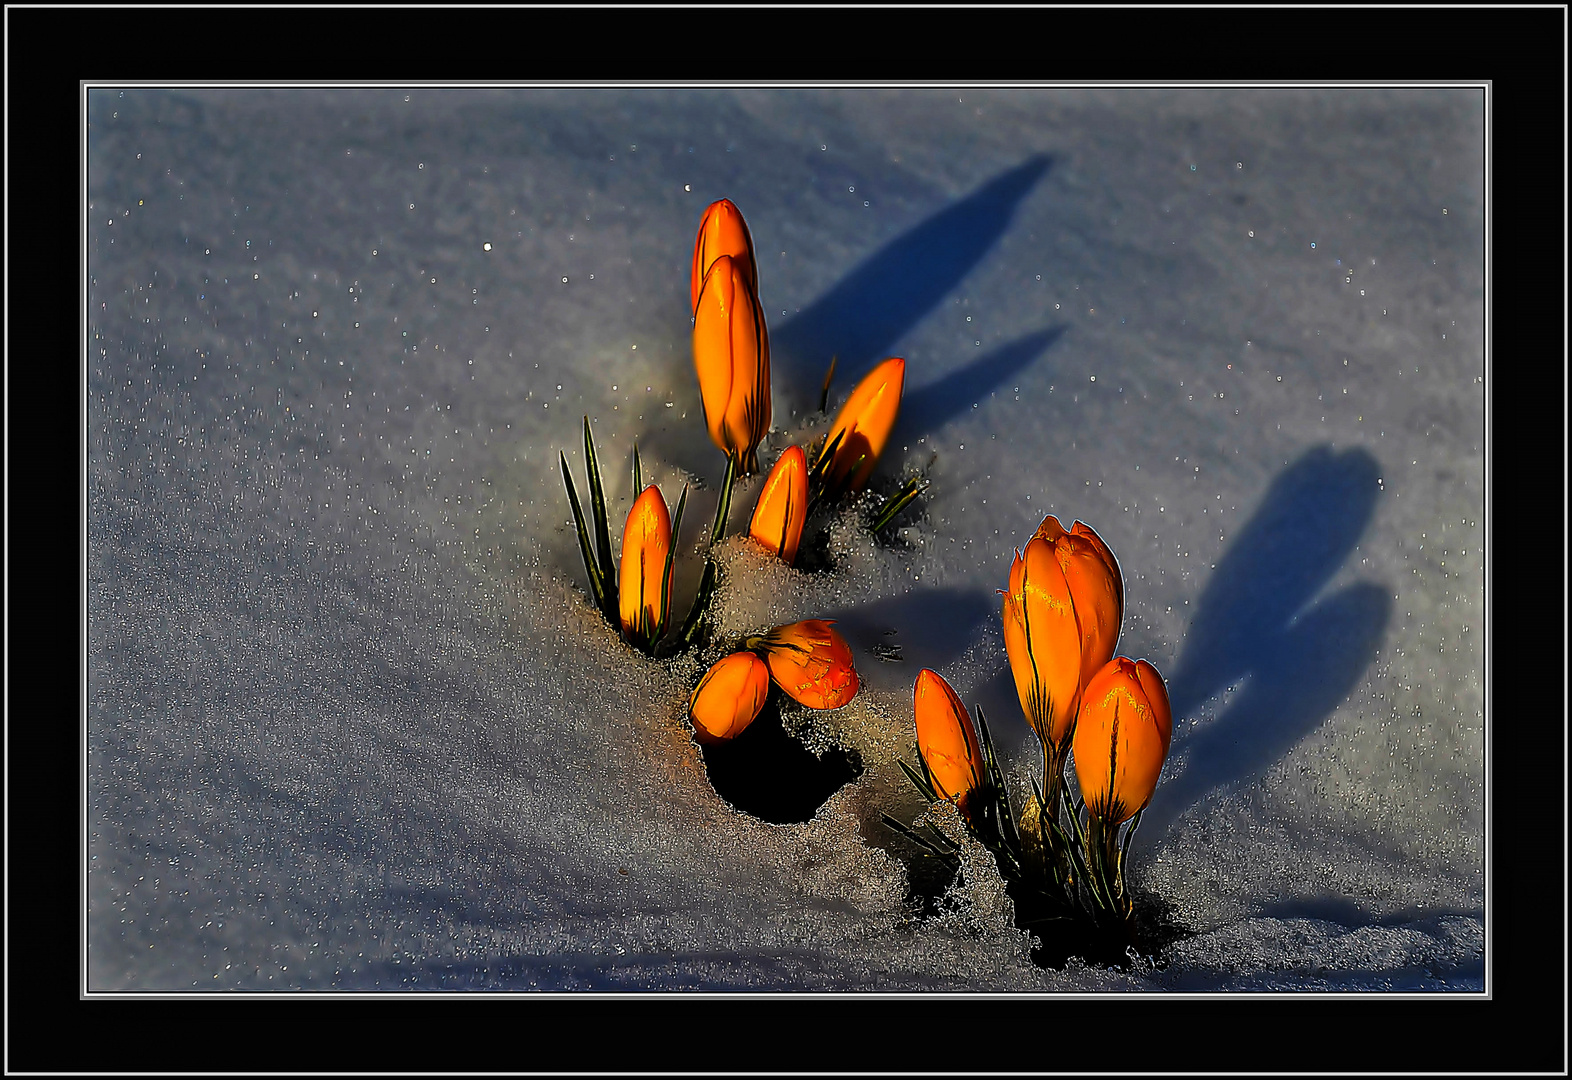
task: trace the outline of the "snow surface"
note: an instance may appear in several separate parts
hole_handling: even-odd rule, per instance
[[[1484,982],[1484,105],[1478,89],[1100,90],[191,89],[88,93],[88,988],[934,991],[1482,990]],[[700,213],[728,196],[751,225],[774,349],[774,427],[761,459],[822,431],[818,390],[830,354],[840,357],[831,407],[883,356],[907,358],[907,400],[875,488],[923,471],[933,485],[894,543],[874,543],[847,509],[827,524],[826,570],[786,569],[744,540],[758,478],[739,486],[716,611],[722,636],[810,617],[835,618],[854,646],[864,690],[838,713],[785,712],[784,726],[816,754],[855,754],[864,770],[805,823],[774,825],[721,799],[684,719],[687,694],[718,649],[657,663],[623,646],[590,606],[558,467],[559,450],[582,479],[581,415],[592,417],[617,539],[629,502],[631,446],[672,503],[692,483],[676,589],[685,606],[723,462],[705,435],[689,350],[688,263]],[[1040,763],[1006,668],[997,600],[1014,549],[1048,513],[1093,524],[1121,559],[1128,601],[1119,652],[1150,659],[1169,680],[1176,722],[1170,764],[1134,844],[1132,879],[1165,902],[1186,934],[1131,970],[1036,966],[985,858],[932,917],[912,915],[904,850],[880,820],[922,811],[895,762],[912,756],[911,682],[928,665],[986,711],[1020,789]]]

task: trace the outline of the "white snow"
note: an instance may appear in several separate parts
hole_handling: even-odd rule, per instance
[[[1461,89],[973,90],[92,90],[88,97],[88,989],[956,990],[1484,989],[1484,112],[1482,91]],[[813,751],[855,751],[865,770],[805,824],[769,825],[717,796],[684,720],[687,695],[720,648],[657,662],[626,648],[589,605],[557,456],[582,480],[581,416],[592,418],[617,540],[629,501],[631,446],[671,503],[692,483],[675,591],[691,597],[723,462],[705,434],[689,349],[687,269],[700,212],[724,196],[747,216],[774,347],[774,427],[760,460],[825,428],[816,400],[831,352],[840,356],[830,409],[885,355],[908,359],[904,412],[874,486],[924,471],[933,485],[896,544],[874,544],[849,510],[828,523],[831,569],[805,573],[771,561],[744,539],[759,479],[738,486],[716,603],[721,638],[804,618],[834,618],[854,647],[864,690],[843,711],[783,718]],[[1172,757],[1133,848],[1133,875],[1187,929],[1153,968],[1037,967],[986,872],[923,919],[908,910],[906,864],[880,813],[910,821],[923,809],[895,763],[912,760],[911,682],[929,666],[985,711],[1021,790],[1040,762],[1005,663],[997,596],[1016,548],[1047,513],[1091,523],[1120,558],[1128,601],[1119,653],[1150,659],[1167,678],[1176,710]]]

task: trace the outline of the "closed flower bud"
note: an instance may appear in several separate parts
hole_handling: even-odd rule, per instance
[[[959,809],[966,814],[969,795],[983,784],[985,769],[977,733],[969,714],[949,684],[933,670],[923,669],[917,677],[914,689],[914,711],[918,748],[935,791],[943,798],[955,801]]]
[[[886,359],[863,378],[842,407],[832,424],[820,455],[830,454],[830,461],[824,465],[826,491],[859,490],[870,476],[894,426],[898,413],[904,384],[904,358]]]
[[[751,268],[725,254],[715,258],[703,280],[694,314],[693,351],[705,420],[712,442],[726,454],[737,460],[741,473],[748,474],[757,471],[755,449],[770,425],[771,415],[769,342],[764,316],[750,283]]]
[[[769,673],[766,664],[752,652],[737,652],[724,657],[710,668],[691,695],[689,715],[699,742],[710,744],[726,741],[736,737],[755,719],[765,703],[769,689]]]
[[[1090,528],[1077,521],[1069,533],[1050,515],[1014,560],[1002,606],[1006,649],[1023,710],[1046,747],[1062,748],[1073,730],[1082,687],[1113,655],[1122,616],[1122,578],[1111,552]]]
[[[690,280],[690,307],[696,308],[704,279],[713,262],[722,255],[730,256],[744,268],[746,278],[754,295],[758,292],[756,264],[751,234],[741,214],[730,200],[724,199],[711,203],[703,215],[696,238]]]
[[[1117,826],[1150,804],[1172,738],[1170,705],[1164,681],[1151,663],[1116,657],[1098,671],[1086,686],[1073,738],[1075,769],[1083,799],[1090,813],[1107,826]]]
[[[750,526],[751,536],[790,565],[794,562],[805,523],[808,500],[808,481],[806,459],[801,447],[793,445],[783,453],[766,478]]]
[[[620,619],[625,639],[647,641],[663,627],[670,602],[670,580],[663,582],[672,542],[671,522],[665,501],[656,485],[650,485],[638,496],[628,515],[623,535],[619,577],[619,597]]]
[[[851,650],[845,640],[825,620],[806,620],[774,629],[758,641],[764,652],[771,676],[786,694],[807,707],[821,710],[841,707],[853,699],[859,687],[859,679],[853,665]]]

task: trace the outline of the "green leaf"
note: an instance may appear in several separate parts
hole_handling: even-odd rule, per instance
[[[826,413],[829,392],[838,359],[838,355],[833,355],[823,381],[819,410],[821,414]]]
[[[688,649],[695,641],[717,584],[718,571],[715,562],[707,557],[699,588],[689,613],[679,633],[674,652]]]
[[[931,802],[939,801],[939,797],[926,777],[918,773],[902,759],[897,759],[897,763],[911,782],[924,797]]]
[[[596,541],[605,589],[608,619],[614,617],[617,609],[616,565],[612,555],[604,494],[587,414],[584,418],[584,440],[590,500],[596,533]]]
[[[582,511],[564,454],[560,454],[562,473],[575,522],[583,560],[590,582],[592,594],[597,608],[604,614],[606,610],[604,587],[601,574],[593,553]]]
[[[724,476],[714,522],[711,533],[711,545],[715,544],[722,539],[728,518],[733,488],[739,463],[735,456],[727,454],[727,470]]]
[[[665,633],[670,621],[669,589],[673,574],[681,523],[689,487],[685,484],[673,518],[670,544],[663,569],[659,594],[662,614],[659,624],[655,627],[650,643],[652,652],[654,646]]]
[[[634,500],[642,493],[643,487],[641,477],[640,459],[637,445],[635,441],[633,450],[632,473],[632,493]]]
[[[898,514],[929,486],[928,482],[919,477],[913,477],[887,499],[877,514],[869,530],[876,533],[890,523]]]

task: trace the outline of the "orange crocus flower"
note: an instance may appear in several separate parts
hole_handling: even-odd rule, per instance
[[[1170,704],[1163,679],[1150,663],[1117,656],[1100,669],[1086,686],[1073,739],[1075,770],[1084,802],[1091,814],[1108,826],[1117,826],[1150,804],[1172,739]]]
[[[705,276],[715,260],[722,255],[730,256],[744,267],[746,278],[754,295],[758,292],[756,261],[750,232],[741,214],[730,200],[722,199],[710,204],[703,215],[696,238],[690,277],[690,307],[696,309]]]
[[[859,687],[859,680],[853,664],[851,651],[844,638],[832,629],[831,622],[822,620],[807,620],[776,628],[756,641],[762,649],[772,677],[787,695],[807,707],[821,710],[841,707],[854,699]]]
[[[672,543],[672,529],[666,504],[656,485],[648,485],[636,499],[628,515],[623,535],[619,575],[619,610],[623,634],[626,639],[651,641],[664,629],[670,604],[670,581],[663,581]]]
[[[800,447],[793,445],[782,454],[764,481],[750,527],[751,536],[790,565],[794,562],[805,523],[808,499],[808,475],[805,455]]]
[[[1096,532],[1078,521],[1068,533],[1049,515],[1014,561],[1003,603],[1004,640],[1023,710],[1047,750],[1062,752],[1074,726],[1082,686],[1114,653],[1122,617],[1122,581],[1116,560]]]
[[[726,741],[736,737],[754,720],[762,708],[768,695],[770,677],[766,663],[751,652],[737,652],[724,657],[709,669],[690,697],[689,717],[699,742],[710,744]]]
[[[712,442],[730,457],[737,459],[741,473],[748,474],[757,471],[756,448],[771,424],[769,341],[764,316],[750,283],[750,267],[728,255],[716,257],[704,278],[694,311],[693,352],[705,420]]]
[[[917,677],[914,688],[914,711],[918,748],[935,791],[943,798],[955,801],[962,814],[966,813],[969,795],[983,783],[984,765],[977,733],[969,714],[950,685],[934,671],[923,668]]]
[[[831,426],[820,454],[820,460],[834,447],[833,454],[825,469],[826,489],[833,492],[860,489],[871,474],[893,428],[898,414],[904,384],[904,358],[894,357],[880,363],[859,383],[840,410]]]

